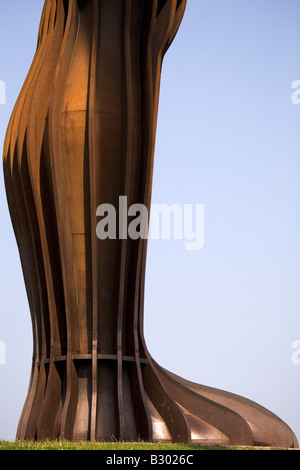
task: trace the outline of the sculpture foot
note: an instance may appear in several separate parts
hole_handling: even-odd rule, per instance
[[[166,440],[208,445],[264,446],[286,448],[298,448],[297,439],[292,430],[278,417],[263,407],[252,401],[237,395],[224,391],[190,382],[162,368],[151,359],[144,372],[144,383],[151,415],[152,423],[153,440],[161,441]]]
[[[28,394],[19,424],[16,439],[25,440],[66,439],[70,441],[109,441],[112,437],[116,440],[127,441],[140,439],[151,442],[167,441],[191,444],[211,445],[264,446],[282,448],[298,448],[298,442],[293,432],[280,418],[256,403],[240,396],[185,380],[159,366],[147,351],[143,358],[124,356],[122,363],[117,364],[117,355],[98,355],[96,381],[93,388],[93,371],[90,356],[68,357],[62,356],[43,361],[35,361]]]

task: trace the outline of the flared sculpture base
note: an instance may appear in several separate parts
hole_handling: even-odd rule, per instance
[[[17,440],[24,440],[66,439],[72,441],[107,441],[114,440],[129,441],[141,439],[156,442],[178,442],[205,445],[214,445],[263,446],[285,448],[298,448],[298,442],[293,432],[284,422],[271,412],[254,402],[234,394],[187,381],[160,367],[151,357],[140,359],[137,365],[135,357],[122,357],[122,382],[123,406],[121,411],[118,400],[118,372],[117,357],[107,355],[97,358],[97,395],[96,406],[93,411],[93,379],[91,358],[78,356],[69,360],[65,357],[58,357],[52,362],[46,361],[42,364],[35,364],[29,393],[19,425]],[[68,363],[70,361],[73,389],[67,398],[67,376]],[[48,380],[47,394],[39,393]]]

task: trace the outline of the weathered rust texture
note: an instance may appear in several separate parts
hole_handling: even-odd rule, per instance
[[[144,286],[147,241],[142,239],[99,240],[96,235],[96,209],[102,202],[117,206],[120,194],[128,197],[128,204],[141,203],[150,208],[153,162],[162,60],[180,25],[187,0],[46,0],[41,18],[37,49],[29,72],[11,116],[4,147],[4,169],[9,209],[19,249],[32,319],[34,348],[32,371],[28,393],[17,431],[17,439],[107,440],[113,437],[120,440],[136,439],[247,445],[298,446],[294,434],[279,418],[253,402],[226,392],[190,383],[162,369],[152,358],[145,344],[143,325]]]

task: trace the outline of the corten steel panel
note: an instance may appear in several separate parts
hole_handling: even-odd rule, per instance
[[[143,331],[144,284],[147,241],[142,239],[99,240],[96,235],[96,208],[103,203],[118,205],[119,196],[127,195],[129,205],[140,203],[150,209],[153,162],[162,60],[180,25],[187,0],[45,0],[35,57],[12,114],[4,146],[4,170],[8,202],[20,254],[32,319],[34,347],[32,371],[28,393],[17,431],[17,439],[107,440],[113,437],[120,440],[138,439],[209,443],[294,447],[298,445],[293,432],[276,416],[253,402],[229,393],[188,382],[161,368],[152,358],[146,347]]]

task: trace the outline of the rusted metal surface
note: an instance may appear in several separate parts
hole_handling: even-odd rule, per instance
[[[96,211],[99,204],[108,203],[117,206],[119,195],[127,195],[128,204],[140,203],[150,208],[152,174],[162,60],[180,25],[187,0],[45,0],[35,57],[11,117],[4,146],[4,170],[8,201],[21,259],[32,319],[34,347],[32,371],[28,393],[17,431],[17,439],[107,440],[113,437],[120,440],[136,439],[228,444],[282,446],[287,447],[298,446],[294,434],[280,419],[258,405],[235,395],[188,382],[162,369],[152,358],[145,343],[143,328],[143,308],[147,239],[99,240],[96,235]]]

